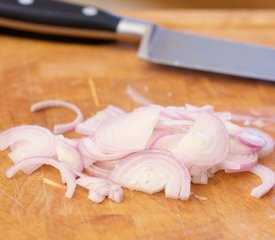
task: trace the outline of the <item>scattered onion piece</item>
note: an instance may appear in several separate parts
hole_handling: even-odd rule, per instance
[[[88,119],[83,122],[77,124],[75,128],[75,131],[80,134],[89,135],[93,135],[101,124],[107,120],[114,117],[122,114],[126,112],[117,107],[110,105],[108,107],[98,112],[92,117]]]
[[[261,178],[262,182],[262,184],[256,187],[251,191],[250,195],[256,198],[260,198],[261,197],[265,194],[272,189],[275,183],[275,175],[273,171],[269,168],[266,167],[261,164],[257,164],[257,165],[249,170],[249,172],[253,173]]]
[[[112,118],[103,123],[98,129],[95,134],[94,139],[97,145],[101,148],[103,152],[110,153],[118,153],[116,152],[125,153],[133,152],[143,150],[146,146],[149,139],[157,122],[159,114],[159,109],[152,107],[141,107],[136,109],[130,113],[126,113],[123,115]]]
[[[172,155],[165,151],[157,150],[145,150],[128,156],[123,160],[117,164],[110,177],[110,180],[118,183],[127,188],[141,191],[152,194],[153,193],[158,192],[164,189],[166,197],[176,199],[187,200],[190,195],[190,176],[186,167],[173,157]]]
[[[54,126],[54,133],[57,134],[61,134],[69,131],[74,129],[77,124],[83,121],[83,115],[79,108],[75,105],[71,103],[65,101],[59,100],[44,100],[46,101],[41,101],[36,103],[31,106],[31,112],[34,112],[45,108],[52,107],[63,107],[71,110],[76,113],[77,116],[76,117],[72,122],[63,124],[59,124]]]
[[[31,157],[22,160],[18,162],[11,167],[6,171],[6,177],[11,178],[20,170],[24,169],[27,167],[39,164],[40,165],[47,164],[45,165],[50,165],[58,169],[62,175],[62,179],[66,182],[67,186],[67,190],[65,196],[69,198],[71,198],[72,197],[75,190],[76,185],[75,178],[74,174],[61,162],[59,162],[51,158],[47,157]]]

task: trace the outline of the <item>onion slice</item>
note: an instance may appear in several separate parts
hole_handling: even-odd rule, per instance
[[[260,198],[261,197],[272,189],[275,183],[275,175],[273,171],[269,168],[264,166],[261,164],[257,164],[256,166],[249,170],[249,172],[253,173],[261,178],[262,182],[262,184],[256,187],[251,191],[250,195],[256,198]]]
[[[159,109],[155,107],[149,107],[141,107],[134,110],[133,112],[124,114],[108,120],[103,123],[98,129],[95,134],[95,142],[103,152],[108,153],[118,153],[116,152],[125,153],[133,152],[143,150],[146,146],[152,134],[154,128],[157,122],[159,114]]]
[[[94,177],[86,176],[82,174],[79,179],[77,179],[76,183],[81,186],[89,190],[89,196],[88,198],[94,202],[98,203],[102,202],[105,198],[105,197],[109,197],[111,199],[116,202],[121,202],[123,199],[123,190],[122,190],[120,185],[114,183],[108,180],[98,178]]]
[[[41,101],[36,103],[31,106],[31,112],[34,112],[45,108],[52,107],[63,107],[71,110],[76,113],[76,117],[73,121],[68,123],[60,124],[54,126],[54,133],[57,134],[61,134],[69,131],[74,129],[77,124],[83,121],[84,118],[82,113],[79,108],[75,105],[69,102],[64,101],[60,100],[44,100],[46,101]]]
[[[159,150],[145,150],[130,155],[117,164],[109,179],[121,185],[130,189],[141,191],[152,194],[165,189],[165,197],[177,199],[186,200],[190,197],[190,176],[186,167],[173,157],[172,155],[165,151]]]
[[[77,133],[87,135],[93,135],[100,125],[104,122],[109,119],[125,113],[126,112],[117,107],[110,105],[108,107],[98,112],[93,116],[82,122],[76,125],[75,130]]]
[[[173,144],[169,144],[170,146],[164,150],[169,151],[178,159],[188,165],[208,166],[210,167],[215,165],[223,161],[227,155],[229,151],[229,136],[224,126],[222,121],[212,114],[207,112],[201,112],[198,116],[193,127],[191,127],[188,131],[177,143]]]
[[[2,151],[10,146],[12,150],[9,156],[14,163],[28,157],[37,156],[45,156],[52,157],[55,153],[55,139],[53,134],[46,128],[38,126],[28,125],[21,125],[23,126],[14,127],[4,131],[0,133],[0,150]]]
[[[76,186],[75,177],[72,171],[71,171],[61,162],[59,162],[51,158],[47,157],[29,157],[31,158],[26,158],[18,162],[11,167],[6,171],[6,177],[11,178],[20,170],[24,169],[27,167],[39,164],[40,165],[47,164],[45,165],[50,165],[56,168],[60,171],[62,178],[63,179],[64,179],[67,184],[67,190],[65,196],[70,199],[73,195]]]
[[[56,151],[57,159],[62,162],[64,162],[77,171],[82,172],[83,170],[83,161],[79,152],[75,147],[68,143],[68,140],[67,140],[63,138],[57,138],[56,141]]]

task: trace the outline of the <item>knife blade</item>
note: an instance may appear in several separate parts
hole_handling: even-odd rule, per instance
[[[152,23],[139,20],[120,17],[99,9],[93,6],[87,6],[54,1],[42,0],[0,0],[0,26],[29,31],[86,38],[116,39],[123,40],[127,37],[137,38],[140,42],[138,53],[138,57],[144,60],[155,63],[168,65],[172,66],[205,71],[269,81],[275,81],[275,49],[256,45],[247,44],[231,41],[222,40],[184,32],[178,32],[162,28]]]

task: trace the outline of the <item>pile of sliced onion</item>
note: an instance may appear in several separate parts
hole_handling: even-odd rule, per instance
[[[151,194],[164,191],[166,197],[175,199],[186,200],[191,196],[191,183],[202,184],[207,184],[209,178],[214,176],[217,171],[223,170],[227,173],[241,172],[248,171],[260,177],[263,183],[251,190],[251,196],[259,198],[270,191],[275,184],[275,174],[273,170],[258,163],[258,159],[270,155],[274,149],[274,142],[271,136],[258,129],[242,127],[233,123],[230,112],[215,112],[213,106],[207,105],[199,107],[188,104],[179,107],[173,106],[164,107],[157,105],[152,105],[140,107],[128,112],[114,106],[109,106],[83,122],[83,115],[78,107],[68,102],[56,100],[48,100],[34,104],[30,110],[35,111],[47,107],[55,106],[68,108],[76,113],[76,117],[73,122],[55,125],[54,133],[44,127],[29,125],[24,125],[11,128],[0,133],[0,151],[10,148],[8,156],[14,163],[5,173],[8,178],[12,177],[20,170],[29,175],[43,165],[51,165],[60,171],[62,182],[67,185],[66,197],[72,198],[77,185],[85,188],[89,191],[88,198],[97,203],[101,202],[107,197],[116,202],[121,202],[123,198],[122,187]],[[76,139],[70,139],[59,134],[73,129],[84,137]]]

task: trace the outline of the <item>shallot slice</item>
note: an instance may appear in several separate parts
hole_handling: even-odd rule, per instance
[[[47,164],[45,165],[50,165],[56,168],[60,171],[62,178],[66,182],[67,186],[67,190],[65,196],[69,198],[71,198],[72,197],[76,187],[75,176],[72,171],[69,170],[64,163],[60,162],[48,157],[29,157],[31,158],[26,158],[16,163],[6,171],[6,177],[11,178],[20,170],[24,169],[27,167],[39,164],[40,165]]]
[[[82,175],[80,175],[80,178],[75,182],[79,185],[89,190],[89,199],[97,203],[98,203],[102,202],[106,197],[112,198],[111,199],[116,202],[121,202],[123,199],[123,192],[120,185],[114,183],[108,180]]]
[[[117,107],[110,105],[108,107],[96,113],[95,115],[88,119],[76,125],[75,130],[77,133],[87,135],[93,135],[100,125],[104,122],[109,119],[125,113],[126,112]]]
[[[272,189],[275,183],[275,175],[273,171],[269,168],[264,166],[261,164],[257,164],[257,165],[249,170],[249,172],[253,173],[261,178],[262,182],[262,184],[256,187],[251,191],[250,195],[256,198],[260,198],[261,197]]]
[[[8,155],[14,163],[25,158],[36,156],[45,156],[50,157],[55,154],[55,139],[53,134],[47,129],[43,127],[30,125],[21,125],[23,126],[14,127],[4,131],[0,133],[0,149],[1,151],[11,146],[12,151]]]
[[[83,121],[84,118],[82,113],[79,108],[75,105],[71,103],[65,101],[59,100],[44,100],[46,101],[41,101],[36,103],[31,106],[31,112],[34,112],[45,108],[52,107],[63,107],[71,110],[76,113],[76,118],[71,122],[62,124],[58,124],[54,126],[54,133],[57,134],[61,134],[69,131],[74,129],[77,124]]]
[[[252,153],[240,154],[228,154],[224,161],[223,161],[221,165],[224,170],[228,173],[235,172],[239,172],[246,171],[257,165],[258,157],[257,153],[253,152],[255,153],[250,152]]]
[[[104,153],[99,147],[94,140],[94,138],[88,137],[84,138],[82,138],[79,142],[79,149],[81,153],[87,157],[88,157],[95,160],[96,161],[105,161],[114,160],[125,156],[130,153],[121,152],[111,153]]]
[[[266,133],[259,129],[253,128],[245,128],[244,133],[245,131],[245,136],[249,136],[249,139],[257,139],[257,142],[261,142],[259,151],[258,152],[259,159],[267,156],[273,152],[274,150],[274,141],[272,137]],[[247,137],[244,141],[248,140]],[[243,136],[239,136],[242,137],[243,139]]]
[[[176,199],[187,200],[190,195],[190,176],[186,167],[182,164],[170,154],[168,152],[160,150],[145,150],[130,155],[117,164],[109,179],[121,185],[130,189],[137,190],[152,194],[160,191],[164,189],[166,197]]]
[[[198,115],[193,126],[188,131],[179,141],[169,145],[165,150],[169,151],[178,159],[188,165],[207,166],[211,167],[223,161],[227,155],[229,151],[229,136],[224,126],[222,121],[212,114],[207,112],[203,112]]]
[[[94,139],[96,143],[101,150],[106,153],[126,153],[133,152],[145,149],[146,146],[152,134],[154,128],[157,122],[159,114],[159,110],[155,107],[149,107],[141,107],[134,110],[133,112],[124,114],[108,120],[103,123],[98,129],[95,134]]]
[[[83,170],[83,162],[80,154],[78,150],[73,146],[67,143],[69,142],[61,138],[57,138],[56,141],[56,149],[57,159],[62,162],[64,162],[77,171],[82,172]]]

